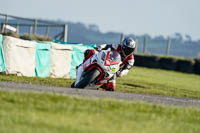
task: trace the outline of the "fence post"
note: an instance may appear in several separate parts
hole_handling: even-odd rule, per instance
[[[8,22],[8,15],[6,13],[5,20],[5,24],[9,23]]]
[[[16,34],[19,34],[19,24],[16,24]]]
[[[4,23],[1,23],[1,31],[3,34],[4,30]]]
[[[64,42],[67,42],[67,37],[68,29],[68,25],[66,23],[64,26],[64,37],[63,35],[64,39],[63,37]]]
[[[4,27],[7,25],[3,24],[2,27],[2,33],[6,32],[6,28]]]
[[[34,34],[38,33],[37,32],[37,19],[35,19],[34,22]]]
[[[168,38],[168,42],[166,51],[166,55],[169,55],[169,53],[171,42],[170,38]]]
[[[5,18],[5,22],[4,26],[6,26],[8,22],[8,15],[6,13]],[[3,31],[1,32],[7,32],[6,28],[4,27],[3,26]]]
[[[33,27],[31,25],[29,28],[29,35],[31,35],[33,31]]]
[[[49,24],[46,28],[45,38],[46,37],[48,37],[49,31]]]
[[[120,40],[120,44],[122,45],[122,41],[124,40],[124,34],[122,32]]]
[[[136,44],[134,53],[137,53],[138,49],[138,40],[136,38],[135,42]]]
[[[144,40],[143,47],[143,53],[146,53],[146,36],[144,36]]]

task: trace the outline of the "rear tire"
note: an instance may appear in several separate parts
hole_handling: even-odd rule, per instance
[[[85,88],[88,84],[92,82],[100,75],[100,71],[96,69],[94,69],[92,70],[86,74],[82,80],[76,85],[74,85],[74,88]]]

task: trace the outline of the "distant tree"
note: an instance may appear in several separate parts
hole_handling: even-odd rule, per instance
[[[152,39],[150,35],[148,34],[144,34],[143,37],[146,37],[147,40],[151,40]]]
[[[195,41],[198,42],[196,43],[200,45],[200,40]]]
[[[185,37],[186,37],[186,41],[191,42],[192,41],[192,37],[191,36],[186,34]]]
[[[178,41],[183,41],[183,38],[181,34],[179,33],[175,33],[175,39]]]
[[[153,39],[156,41],[161,41],[165,40],[164,36],[160,35],[159,36],[155,36]]]
[[[87,27],[89,27],[89,31],[90,30],[98,32],[100,31],[98,26],[93,24],[91,24]]]

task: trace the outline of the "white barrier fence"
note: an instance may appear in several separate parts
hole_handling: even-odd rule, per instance
[[[6,70],[5,69],[6,74],[16,74],[19,76],[25,76],[32,77],[36,76],[35,67],[38,62],[36,59],[36,43],[39,43],[35,41],[29,41],[16,38],[8,36],[3,36],[2,47],[4,61]],[[56,43],[50,42],[46,42],[46,44],[50,44],[51,46],[50,53],[50,57],[46,57],[46,58],[50,58],[49,67],[51,68],[46,68],[41,66],[41,70],[44,69],[49,69],[49,74],[48,74],[42,77],[64,78],[69,78],[70,72],[71,62],[72,50],[72,46],[68,45],[63,45]],[[45,45],[44,41],[39,45]],[[48,48],[46,51],[43,52],[48,52]],[[42,64],[42,60],[40,60],[41,62]],[[44,56],[43,59],[45,59]]]
[[[51,50],[50,67],[50,77],[57,78],[69,78],[71,63],[72,50],[72,46],[67,45],[63,45],[56,43],[52,43],[51,41]]]

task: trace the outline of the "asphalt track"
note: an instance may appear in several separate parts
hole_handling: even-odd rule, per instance
[[[48,86],[44,86],[32,84],[17,83],[11,82],[0,82],[0,89],[2,90],[19,91],[38,92],[44,92],[49,93],[66,95],[79,96],[90,98],[104,98],[115,99],[131,101],[135,101],[139,102],[139,101],[151,103],[156,104],[164,104],[168,105],[177,106],[191,107],[195,106],[196,107],[200,107],[200,99],[192,98],[182,98],[166,96],[151,95],[141,94],[130,93],[114,92],[102,91],[94,90],[80,89],[76,89],[60,87]]]

